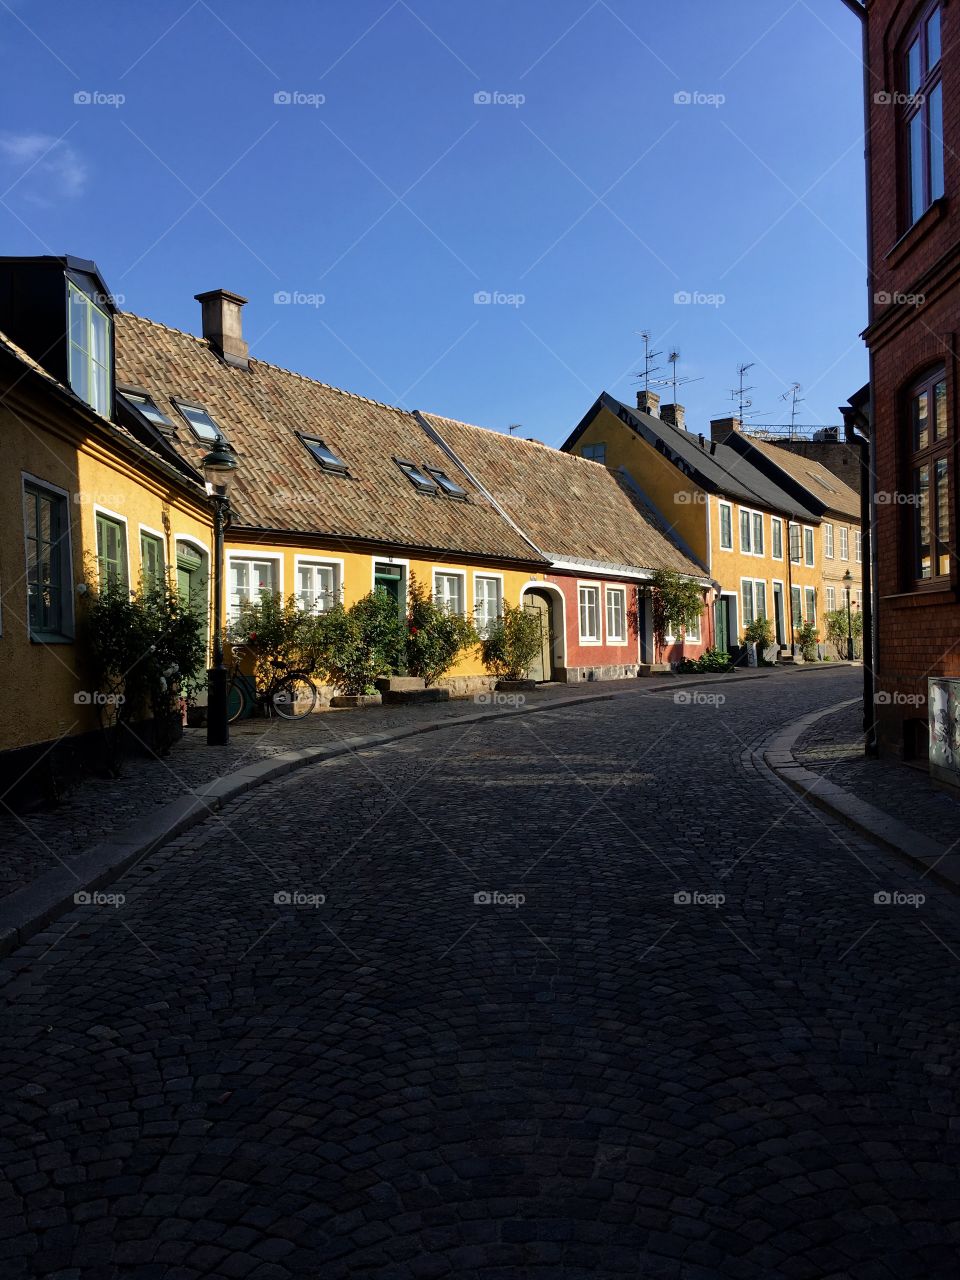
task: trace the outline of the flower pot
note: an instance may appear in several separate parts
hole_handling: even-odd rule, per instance
[[[381,705],[382,701],[381,694],[349,695],[336,695],[331,698],[330,706],[334,708],[357,708]]]

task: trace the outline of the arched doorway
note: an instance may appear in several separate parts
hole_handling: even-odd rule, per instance
[[[540,683],[557,679],[562,662],[562,622],[558,628],[556,598],[551,590],[540,586],[525,588],[521,596],[522,607],[538,619],[541,635],[541,649],[529,666],[528,677]]]

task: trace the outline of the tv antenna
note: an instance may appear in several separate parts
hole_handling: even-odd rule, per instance
[[[745,420],[745,416],[754,416],[750,411],[753,405],[753,401],[749,395],[756,387],[745,385],[745,377],[750,368],[754,367],[754,362],[738,365],[738,387],[731,390],[731,398],[737,402],[738,408],[738,419],[741,423]]]
[[[638,379],[642,379],[644,383],[644,390],[649,392],[651,379],[651,375],[659,372],[661,368],[653,363],[655,359],[661,355],[660,351],[650,351],[651,337],[649,331],[641,331],[640,335],[644,344],[644,369],[642,374],[639,373],[635,375]],[[656,379],[655,386],[660,384]]]
[[[511,436],[516,432],[522,429],[523,424],[519,423],[513,423],[508,425],[508,432]]]
[[[678,388],[703,379],[702,377],[696,378],[685,376],[678,376],[677,367],[680,356],[679,349],[673,349],[668,356],[668,362],[672,367],[671,375],[657,381],[657,385],[671,385],[673,393],[673,404],[678,404]]]
[[[803,403],[804,399],[800,394],[801,386],[798,382],[794,382],[788,390],[779,397],[784,401],[790,400],[791,404],[790,420],[791,436],[794,431],[796,423],[797,409],[799,404]]]

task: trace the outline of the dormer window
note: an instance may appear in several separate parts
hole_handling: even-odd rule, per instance
[[[68,281],[69,380],[72,390],[98,413],[105,417],[112,417],[112,320],[109,314],[96,305],[91,298],[72,282]]]
[[[344,475],[348,474],[347,464],[320,438],[305,435],[298,433],[299,437],[311,454],[324,470],[332,473]]]
[[[425,493],[438,493],[438,482],[429,476],[415,464],[411,461],[395,458],[396,464],[418,490]]]
[[[222,439],[222,433],[216,423],[205,409],[198,405],[185,402],[175,399],[176,406],[187,422],[196,438],[204,444],[213,444]]]
[[[174,425],[168,416],[166,416],[151,397],[145,393],[128,390],[121,390],[120,394],[125,401],[151,422],[159,426],[171,427]]]
[[[447,496],[464,499],[468,496],[466,490],[448,476],[441,470],[431,467],[425,467],[424,472],[439,485],[441,489]]]

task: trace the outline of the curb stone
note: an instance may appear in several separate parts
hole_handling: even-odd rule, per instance
[[[855,697],[803,716],[787,725],[770,738],[758,753],[771,771],[807,801],[839,819],[854,830],[895,853],[913,866],[922,870],[942,884],[960,892],[960,854],[949,854],[936,842],[851,792],[800,764],[793,753],[793,748],[803,732],[818,720],[861,701]]]
[[[226,804],[261,785],[283,776],[298,768],[440,730],[568,708],[621,697],[654,694],[687,685],[701,686],[731,682],[735,674],[725,674],[705,679],[673,675],[649,684],[638,681],[638,688],[571,697],[529,707],[495,710],[363,735],[358,734],[331,744],[289,750],[244,766],[156,808],[148,816],[115,831],[109,838],[81,853],[72,861],[44,874],[30,884],[0,900],[0,959],[20,947],[24,942],[74,906],[76,893],[101,889],[165,843],[218,813]],[[765,678],[775,673],[775,668],[751,672],[749,679]]]

